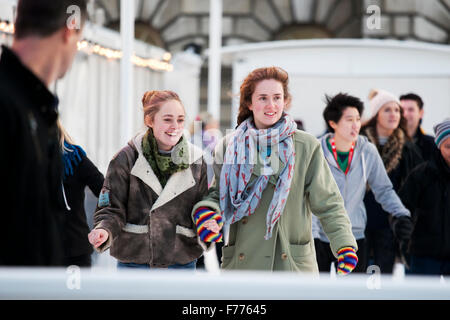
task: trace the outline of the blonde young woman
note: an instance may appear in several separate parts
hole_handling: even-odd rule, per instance
[[[85,188],[89,187],[95,197],[99,197],[104,181],[104,176],[87,156],[85,151],[80,146],[75,144],[58,119],[57,124],[59,129],[61,150],[63,163],[63,190],[66,210],[62,218],[64,224],[63,231],[64,249],[65,253],[64,262],[65,266],[76,265],[82,267],[91,267],[91,261],[92,247],[88,240],[89,227],[84,204],[85,200]]]
[[[202,152],[187,141],[183,134],[185,119],[185,110],[178,95],[171,91],[148,91],[143,97],[144,121],[148,129],[138,134],[121,150],[117,153],[110,163],[94,219],[95,229],[89,234],[89,240],[96,250],[103,251],[110,247],[110,254],[118,259],[118,268],[144,268],[195,269],[196,259],[202,255],[204,246],[198,240],[191,217],[192,207],[207,193],[207,182],[206,165],[202,158]]]
[[[343,202],[336,184],[323,155],[319,142],[313,136],[298,130],[295,121],[283,111],[289,106],[291,99],[288,88],[288,73],[277,67],[255,69],[244,80],[240,89],[240,104],[237,129],[218,143],[215,152],[215,175],[216,185],[210,189],[209,195],[194,206],[193,218],[198,227],[217,233],[222,226],[213,219],[197,219],[210,212],[220,213],[230,228],[226,245],[223,249],[222,269],[280,270],[317,273],[318,269],[311,229],[311,216],[313,212],[318,216],[330,241],[332,252],[338,259],[338,273],[345,274],[352,271],[357,262],[356,250],[357,246]]]

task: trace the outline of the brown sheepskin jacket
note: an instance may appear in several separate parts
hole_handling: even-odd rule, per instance
[[[190,167],[186,169],[173,174],[163,188],[148,162],[142,154],[141,144],[144,133],[140,133],[136,136],[121,150],[114,157],[110,163],[94,217],[94,224],[96,229],[102,228],[108,231],[109,235],[108,240],[96,250],[102,252],[110,247],[110,254],[121,262],[130,263],[148,264],[152,267],[163,268],[176,263],[181,264],[186,264],[200,257],[206,248],[205,244],[200,241],[196,232],[191,216],[192,207],[207,193],[207,173],[206,164],[202,156],[202,150],[189,143],[190,161]]]

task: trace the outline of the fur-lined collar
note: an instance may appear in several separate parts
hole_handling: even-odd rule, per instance
[[[164,188],[162,186],[142,152],[141,143],[145,132],[139,134],[132,140],[134,145],[138,152],[138,157],[130,173],[139,178],[151,188],[152,188],[159,197],[153,205],[152,210],[160,207],[196,184],[190,167],[184,170],[175,173],[171,175]],[[202,158],[203,154],[202,150],[188,142],[188,146],[190,155],[190,159],[189,163],[191,164],[195,163]]]
[[[405,135],[402,129],[398,128],[390,135],[385,145],[381,146],[378,139],[378,136],[374,127],[368,127],[365,129],[365,133],[371,143],[375,144],[380,153],[382,159],[387,173],[389,173],[398,166],[402,156],[402,151],[406,140]]]

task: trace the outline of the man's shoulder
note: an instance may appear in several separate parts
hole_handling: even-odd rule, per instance
[[[18,112],[17,107],[20,103],[18,102],[21,101],[27,96],[27,92],[23,92],[23,90],[19,89],[18,85],[16,81],[12,79],[10,75],[0,71],[0,108],[3,110],[9,110]]]
[[[17,105],[14,100],[10,98],[7,94],[3,92],[5,90],[0,86],[0,115],[1,113],[0,121],[3,123],[11,124],[16,121],[23,116],[24,113],[22,109],[18,106]]]
[[[426,133],[422,127],[419,127],[417,133],[417,137],[418,135],[419,139],[427,143],[434,143],[434,137]]]
[[[424,133],[422,137],[424,141],[428,144],[435,144],[435,138],[433,136],[425,134]]]
[[[4,92],[4,88],[0,88],[0,112],[1,116],[0,118],[0,122],[9,126],[14,126],[23,121],[26,117],[26,111],[25,107],[21,105],[18,101]]]

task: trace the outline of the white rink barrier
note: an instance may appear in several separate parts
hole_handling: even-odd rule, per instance
[[[450,300],[450,279],[442,277],[429,277],[407,276],[402,279],[376,274],[353,274],[344,277],[322,274],[318,277],[284,272],[271,273],[261,272],[231,272],[209,273],[204,271],[140,270],[125,270],[81,269],[75,266],[66,268],[0,268],[0,300],[76,300],[80,299],[87,300],[93,299],[102,300],[139,300],[143,299],[156,300],[354,300],[429,300]]]

